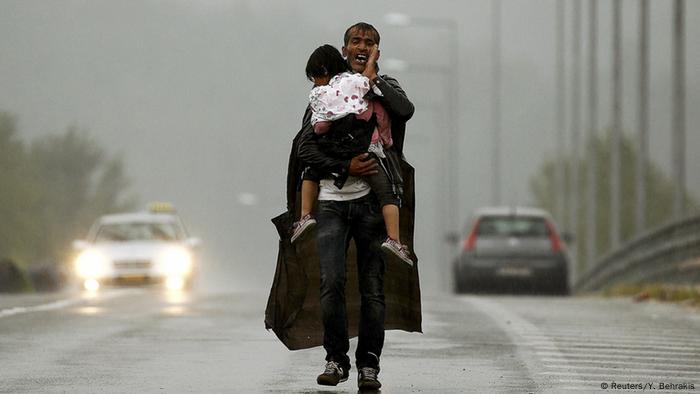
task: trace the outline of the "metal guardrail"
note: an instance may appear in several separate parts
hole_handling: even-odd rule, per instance
[[[600,290],[621,283],[655,283],[700,284],[700,215],[667,224],[636,237],[619,248],[601,257],[596,265],[581,275],[574,285],[574,290],[578,292]]]

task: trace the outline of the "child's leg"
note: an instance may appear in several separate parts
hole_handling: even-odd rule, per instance
[[[310,180],[305,179],[302,183],[301,194],[301,213],[300,217],[304,217],[305,215],[310,214],[316,201],[318,197],[318,183]]]
[[[316,225],[316,220],[310,216],[315,202],[318,197],[318,183],[312,180],[304,179],[302,183],[301,194],[301,215],[298,221],[294,222],[291,235],[291,243],[295,243],[299,239],[303,238],[303,234],[308,234],[308,231]]]
[[[392,239],[400,242],[399,223],[399,206],[392,204],[387,204],[382,207],[382,212],[384,219],[387,233],[388,237]]]
[[[384,218],[387,236],[396,241],[400,241],[399,226],[399,198],[394,194],[389,177],[384,168],[380,168],[378,174],[372,175],[365,178],[366,180],[377,197],[382,208],[382,213]]]
[[[381,248],[411,266],[415,265],[407,246],[401,243],[399,231],[399,214],[400,198],[390,178],[388,165],[386,159],[379,160],[381,168],[379,174],[365,177],[378,199],[382,209],[388,239],[381,244]]]

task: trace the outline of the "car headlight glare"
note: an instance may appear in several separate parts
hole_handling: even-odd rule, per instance
[[[168,275],[178,275],[182,276],[190,273],[192,268],[192,255],[188,250],[178,247],[174,247],[165,250],[159,257],[158,262],[163,271]]]
[[[97,278],[103,275],[108,268],[109,260],[104,254],[96,250],[89,249],[82,252],[78,257],[75,264],[77,274],[82,278]]]

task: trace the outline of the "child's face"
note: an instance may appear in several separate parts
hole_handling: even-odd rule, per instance
[[[324,76],[314,76],[313,78],[314,86],[319,86],[328,85],[330,80],[330,76],[326,75]]]

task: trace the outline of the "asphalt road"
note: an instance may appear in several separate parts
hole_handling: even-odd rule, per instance
[[[247,393],[267,392],[357,393],[354,369],[350,380],[333,389],[315,385],[315,377],[324,367],[322,348],[291,352],[282,346],[273,334],[263,329],[264,293],[170,293],[149,288],[108,289],[96,295],[65,293],[46,295],[0,295],[0,393],[148,392]],[[628,299],[491,296],[459,296],[437,295],[424,297],[424,334],[388,331],[382,362],[383,393],[594,392],[700,392],[700,311],[680,306],[653,302],[635,303]],[[662,390],[660,383],[680,384]],[[651,383],[645,388],[624,385]]]

